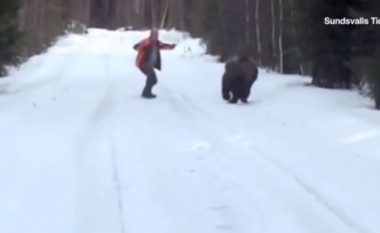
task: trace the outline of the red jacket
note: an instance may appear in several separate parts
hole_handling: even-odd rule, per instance
[[[163,43],[159,40],[153,41],[148,38],[136,44],[135,44],[133,48],[138,51],[138,54],[136,58],[136,66],[140,68],[144,66],[145,65],[149,64],[149,60],[152,52],[153,52],[153,46],[157,46],[157,52],[158,52],[156,61],[154,65],[154,68],[161,70],[161,58],[160,51],[161,49],[168,50],[173,49],[176,45]]]

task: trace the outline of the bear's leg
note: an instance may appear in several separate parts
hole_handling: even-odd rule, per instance
[[[239,98],[237,95],[233,94],[233,96],[231,100],[230,99],[229,103],[236,104],[238,102]]]
[[[233,103],[237,103],[239,100],[241,96],[242,92],[242,81],[240,77],[237,77],[232,84],[231,93],[232,91],[232,99],[228,102]]]
[[[236,104],[238,102],[239,98],[234,96],[229,102],[231,104]]]
[[[223,87],[222,90],[222,96],[224,100],[229,101],[230,99],[230,90],[225,87]]]
[[[256,77],[253,77],[249,80],[248,81],[244,87],[243,95],[242,96],[241,101],[245,103],[249,102],[247,101],[251,93],[251,89],[255,81],[256,81]]]
[[[247,103],[248,101],[247,102],[249,95],[250,97],[250,89],[248,88],[249,89],[245,90],[241,97],[242,98],[240,98],[243,103]]]

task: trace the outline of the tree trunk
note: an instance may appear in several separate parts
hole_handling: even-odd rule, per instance
[[[284,57],[283,50],[283,7],[282,0],[279,0],[279,13],[280,11],[279,18],[279,35],[278,39],[279,51],[279,72],[282,73],[283,73],[283,55]]]
[[[249,1],[251,0],[246,0],[245,2],[245,6],[246,12],[245,10],[246,18],[246,45],[249,46],[250,44],[250,13],[249,6],[250,8]]]
[[[295,25],[294,9],[295,5],[294,4],[294,0],[290,0],[290,15],[292,26],[291,24],[292,30],[292,34],[293,38],[296,38],[297,35]],[[303,65],[303,63],[301,59],[301,55],[300,51],[297,44],[296,46],[295,44],[295,52],[297,59],[297,60],[299,64],[299,70],[301,75],[305,75],[305,71]]]
[[[221,1],[218,5],[217,3],[218,9],[218,13],[220,25],[221,31],[221,40],[223,45],[226,46],[227,44],[227,31],[224,18],[223,11],[224,10],[222,2]],[[221,61],[224,61],[228,56],[227,51],[223,50],[221,55],[220,58]]]
[[[260,7],[260,0],[256,0],[255,19],[256,17],[256,34],[257,46],[258,60],[259,66],[261,66],[261,62],[262,48],[260,36],[260,21],[259,17]]]
[[[160,26],[160,28],[164,28],[165,26],[165,21],[167,20],[169,7],[169,1],[171,0],[166,0],[166,4],[165,5],[164,10],[161,21]]]
[[[272,25],[272,52],[274,59],[274,67],[276,71],[278,66],[277,60],[277,56],[276,41],[276,25],[275,8],[275,0],[271,0],[271,11],[272,21],[271,19]]]
[[[152,14],[152,28],[154,28],[158,27],[157,22],[157,0],[151,0],[151,6],[152,10],[151,8]]]

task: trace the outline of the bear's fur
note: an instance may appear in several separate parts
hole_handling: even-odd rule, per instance
[[[235,57],[230,60],[226,62],[225,69],[222,79],[222,95],[223,99],[232,103],[237,103],[240,99],[243,103],[247,103],[247,100],[250,95],[252,85],[254,84],[257,79],[258,75],[258,68],[255,62],[251,57],[247,56],[238,56],[240,57]]]

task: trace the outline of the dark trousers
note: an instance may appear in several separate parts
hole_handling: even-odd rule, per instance
[[[146,76],[146,83],[142,94],[145,95],[150,95],[152,94],[152,90],[153,86],[157,83],[157,77],[155,71],[153,67],[149,65],[144,65],[146,66],[140,67],[141,72]]]

